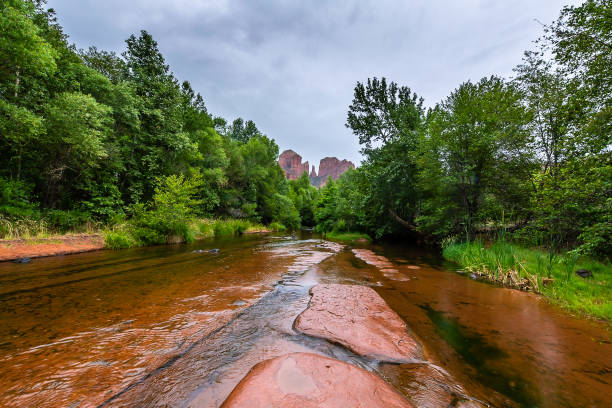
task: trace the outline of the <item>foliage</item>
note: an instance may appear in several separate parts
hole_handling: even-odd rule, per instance
[[[278,145],[258,129],[253,121],[238,118],[229,125],[225,119],[211,117],[202,96],[194,91],[188,81],[179,81],[171,71],[151,34],[144,30],[127,38],[125,52],[118,54],[93,47],[78,51],[70,45],[52,9],[43,9],[44,2],[9,0],[0,4],[0,151],[0,178],[4,197],[0,210],[7,223],[26,219],[45,219],[49,228],[65,228],[50,215],[57,211],[86,214],[90,221],[112,224],[118,217],[130,216],[125,228],[132,238],[116,245],[166,242],[169,236],[178,235],[189,241],[194,235],[193,218],[198,217],[234,217],[246,222],[271,222],[277,220],[297,228],[300,224],[300,211],[308,217],[310,201],[301,202],[300,210],[296,209],[283,174],[277,163]],[[108,239],[119,242],[115,235]]]
[[[277,222],[273,222],[268,225],[269,229],[276,232],[281,232],[286,231],[287,227],[282,224]]]
[[[348,108],[346,124],[359,139],[365,159],[361,167],[321,190],[314,211],[317,231],[356,231],[368,233],[377,238],[402,233],[420,241],[437,242],[460,236],[468,240],[506,230],[522,243],[544,247],[553,253],[574,248],[579,254],[610,260],[612,235],[612,163],[611,159],[612,109],[612,27],[609,23],[612,11],[607,1],[589,0],[580,5],[564,7],[558,19],[545,29],[534,50],[526,52],[523,62],[515,68],[516,75],[511,81],[493,76],[462,83],[444,100],[425,113],[420,99],[407,87],[384,79],[370,78],[365,83],[357,82],[352,102]]]
[[[137,242],[133,236],[128,231],[124,230],[119,230],[115,231],[111,231],[105,234],[105,247],[112,249],[122,249],[131,248],[137,246]]]
[[[293,206],[298,213],[302,225],[312,227],[315,225],[314,212],[314,205],[318,198],[318,190],[310,184],[309,175],[305,172],[296,180],[290,180],[288,183],[289,188],[288,197],[293,201]]]

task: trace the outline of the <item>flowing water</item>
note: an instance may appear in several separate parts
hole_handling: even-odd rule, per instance
[[[612,345],[610,325],[575,318],[537,296],[490,286],[452,271],[434,254],[418,248],[386,245],[352,248],[310,237],[250,236],[235,239],[203,241],[190,245],[99,252],[33,260],[30,264],[0,263],[0,406],[17,407],[173,406],[182,407],[218,407],[241,378],[259,361],[290,352],[305,351],[330,356],[375,372],[420,407],[445,407],[470,398],[495,407],[612,407]],[[345,283],[371,285],[404,320],[424,347],[428,364],[382,364],[364,359],[339,346],[294,332],[293,319],[308,306],[308,289],[318,283]],[[218,255],[195,251],[219,247]]]

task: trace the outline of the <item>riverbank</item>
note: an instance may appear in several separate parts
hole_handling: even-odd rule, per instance
[[[79,253],[105,249],[118,249],[144,246],[148,246],[145,242],[134,238],[134,233],[127,224],[121,224],[91,233],[72,233],[38,236],[15,239],[6,239],[0,240],[0,262]],[[201,219],[191,222],[187,237],[180,235],[171,235],[164,237],[164,241],[157,244],[173,244],[224,236],[238,236],[244,234],[260,234],[281,231],[286,229],[282,224],[272,223],[268,226],[243,220],[232,219],[228,220]]]
[[[585,258],[572,253],[558,254],[546,253],[536,249],[524,248],[505,241],[497,241],[490,243],[475,240],[475,242],[451,244],[444,248],[443,254],[446,259],[458,263],[465,272],[473,274],[475,278],[483,279],[509,287],[541,294],[554,303],[570,311],[590,317],[612,321],[612,265]]]
[[[98,250],[105,248],[104,237],[100,232],[96,234],[70,234],[60,235],[44,238],[19,239],[11,240],[0,240],[0,262],[21,259],[52,256],[62,255],[86,252]]]
[[[371,242],[372,240],[370,236],[366,234],[355,232],[332,232],[325,233],[325,238],[342,242],[347,243],[361,243],[366,244]]]

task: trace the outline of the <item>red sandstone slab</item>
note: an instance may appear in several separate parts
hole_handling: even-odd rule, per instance
[[[372,408],[376,407],[395,408],[407,408],[413,406],[391,386],[375,375],[363,369],[347,363],[310,353],[293,353],[264,361],[254,366],[235,388],[223,404],[221,408],[328,408],[347,407]]]
[[[295,329],[310,336],[323,338],[342,345],[358,354],[381,361],[400,363],[420,362],[422,358],[422,351],[420,345],[408,334],[406,324],[386,303],[372,288],[366,286],[334,284],[318,284],[310,290],[312,296],[308,308],[298,316],[294,324]]]

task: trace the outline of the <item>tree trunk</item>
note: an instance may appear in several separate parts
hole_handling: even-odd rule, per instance
[[[406,221],[399,217],[399,215],[393,210],[389,208],[388,211],[393,218],[401,225],[416,232],[418,232],[416,226]]]
[[[19,66],[16,71],[15,89],[14,96],[16,102],[18,96],[18,92],[20,81],[20,76]]]
[[[393,210],[389,207],[388,211],[392,218],[401,225],[417,234],[421,236],[423,240],[426,244],[431,245],[436,243],[435,237],[433,236],[418,230],[417,226],[403,219]]]
[[[17,169],[16,180],[18,181],[20,180],[20,176],[22,163],[22,153],[23,147],[21,144],[19,147],[18,158]]]

